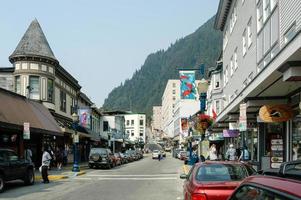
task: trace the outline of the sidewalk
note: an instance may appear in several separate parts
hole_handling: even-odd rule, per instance
[[[188,174],[192,166],[190,165],[183,165],[182,170],[183,168],[183,172],[184,174]]]
[[[63,169],[59,170],[56,168],[52,168],[52,169],[48,171],[48,179],[51,181],[59,180],[61,179],[65,179],[86,174],[85,168],[86,169],[88,169],[88,163],[81,163],[80,166],[80,172],[72,172],[72,168],[73,166],[72,164],[68,164],[67,166],[61,168]],[[35,181],[41,181],[42,179],[41,173],[40,173],[38,169],[36,170],[35,171]]]

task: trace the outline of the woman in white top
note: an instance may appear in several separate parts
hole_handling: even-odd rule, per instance
[[[217,160],[217,154],[216,145],[214,144],[212,144],[209,151],[209,159],[212,160]]]

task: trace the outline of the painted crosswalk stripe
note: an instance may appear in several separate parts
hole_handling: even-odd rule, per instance
[[[110,177],[112,178],[108,177],[104,177],[102,178],[98,178],[98,180],[176,180],[176,178],[172,177]]]
[[[121,174],[110,174],[112,175],[108,174],[88,174],[85,176],[92,177],[173,177],[177,175],[178,174],[135,174],[131,175]]]

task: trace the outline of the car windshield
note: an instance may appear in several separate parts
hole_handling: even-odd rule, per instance
[[[90,152],[90,155],[95,154],[107,154],[107,153],[106,149],[100,148],[92,148]]]
[[[196,174],[196,180],[201,182],[224,181],[240,181],[244,179],[247,175],[246,171],[242,165],[236,164],[206,164],[200,166]]]
[[[159,153],[159,151],[158,150],[154,150],[153,153]]]

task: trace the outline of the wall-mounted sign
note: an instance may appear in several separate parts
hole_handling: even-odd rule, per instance
[[[224,129],[223,132],[223,137],[228,137],[226,138],[233,137],[238,137],[239,135],[239,130],[232,130]]]
[[[90,128],[91,116],[91,109],[87,108],[80,108],[79,110],[78,108],[79,122],[80,126],[84,127],[85,128]]]
[[[282,105],[265,105],[260,108],[259,112],[259,116],[262,121],[267,122],[283,122],[287,121],[293,117],[293,112],[291,107],[287,105]]]
[[[196,91],[195,78],[195,72],[193,71],[179,71],[180,79],[181,84],[180,85],[181,99],[196,99],[197,97]]]
[[[245,103],[244,104],[240,104],[240,109],[239,124],[239,130],[242,131],[246,131],[247,129],[247,111],[246,113],[247,107]]]
[[[220,141],[224,140],[224,138],[223,133],[211,133],[211,134],[208,139],[210,140],[208,141]]]
[[[23,127],[23,139],[25,140],[29,140],[30,138],[30,123],[26,122],[24,122]]]

